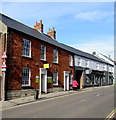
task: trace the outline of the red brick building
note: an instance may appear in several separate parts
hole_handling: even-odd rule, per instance
[[[26,96],[33,95],[34,93],[34,89],[39,89],[40,85],[40,80],[41,82],[41,92],[46,92],[44,93],[52,92],[56,91],[69,90],[69,81],[71,84],[71,80],[74,74],[74,67],[73,58],[74,54],[71,52],[65,49],[65,45],[61,44],[55,40],[56,34],[56,32],[54,28],[53,29],[48,31],[48,35],[47,35],[41,32],[43,32],[43,25],[41,20],[40,23],[35,22],[37,23],[34,27],[34,29],[26,26],[6,16],[2,15],[2,24],[6,25],[7,29],[6,37],[7,41],[5,44],[7,45],[7,50],[6,48],[7,56],[7,70],[5,76],[6,76],[5,80],[5,84],[6,98],[9,99]],[[67,82],[67,79],[68,81],[68,85],[67,87],[67,83],[64,85],[64,81]]]

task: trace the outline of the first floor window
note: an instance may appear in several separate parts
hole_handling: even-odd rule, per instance
[[[53,52],[53,61],[54,63],[58,63],[58,50],[54,49]]]
[[[78,58],[78,66],[81,66],[81,58]]]
[[[58,85],[58,72],[56,70],[53,74],[53,85]]]
[[[30,69],[28,68],[23,68],[22,71],[22,86],[30,86]]]
[[[69,66],[73,66],[73,56],[71,55],[69,55]]]
[[[41,60],[42,60],[46,61],[46,46],[42,45],[41,46],[41,55],[40,56]]]
[[[26,39],[23,39],[23,51],[22,55],[27,57],[31,57],[31,41]]]

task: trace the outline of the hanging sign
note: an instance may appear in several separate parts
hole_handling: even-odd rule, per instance
[[[7,58],[6,53],[6,51],[4,51],[2,57],[2,59],[6,59]]]
[[[1,68],[2,67],[3,68],[7,68],[6,63],[6,61],[3,61],[2,64]]]

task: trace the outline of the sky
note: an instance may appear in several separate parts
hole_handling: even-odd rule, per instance
[[[42,19],[44,26],[44,33],[48,34],[47,33],[48,29],[54,27],[55,27],[56,33],[56,37],[57,41],[73,47],[80,50],[90,53],[94,52],[94,50],[97,54],[100,53],[109,56],[110,54],[111,58],[114,58],[114,2],[2,2],[2,7],[0,10],[0,12],[16,20],[29,26],[33,28],[34,25],[37,20],[38,22]]]

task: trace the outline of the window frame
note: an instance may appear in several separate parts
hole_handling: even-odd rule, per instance
[[[53,63],[58,63],[58,51],[59,50],[55,49],[53,51]],[[56,51],[57,51],[57,52],[56,53]]]
[[[27,67],[24,67],[22,68],[22,86],[30,86],[31,85],[30,77],[31,77],[31,70],[28,68]],[[24,74],[27,74],[26,72],[27,72],[27,70],[29,70],[28,72],[28,84],[24,84],[23,81],[26,81],[26,80],[24,80],[24,78],[25,76],[23,76]],[[24,69],[26,69],[24,70]],[[25,72],[24,72],[25,71]]]
[[[31,41],[27,39],[23,38],[23,45],[22,52],[22,56],[31,58]],[[27,52],[27,49],[29,54],[28,56],[26,52]],[[29,47],[29,48],[26,46],[27,44]],[[29,46],[28,44],[29,41]],[[27,43],[26,44],[26,42],[27,42]]]
[[[96,68],[98,71],[100,66],[98,62],[96,65]]]
[[[73,66],[73,56],[71,55],[69,55],[69,66]]]
[[[40,46],[40,60],[46,61],[46,46],[45,45],[42,45]],[[42,47],[44,47],[42,48]],[[43,49],[44,48],[44,50]],[[42,57],[44,57],[42,58]],[[43,52],[44,51],[44,52]],[[43,55],[43,56],[42,56]]]
[[[82,60],[79,56],[78,58],[78,66],[81,66],[82,64]]]
[[[87,60],[85,60],[85,66],[88,67],[89,67],[89,61]]]
[[[53,85],[58,85],[58,72],[56,71],[53,72]],[[54,80],[56,83],[54,83]],[[56,75],[55,75],[56,74]],[[56,78],[56,79],[55,78]],[[54,79],[55,79],[55,80]]]

